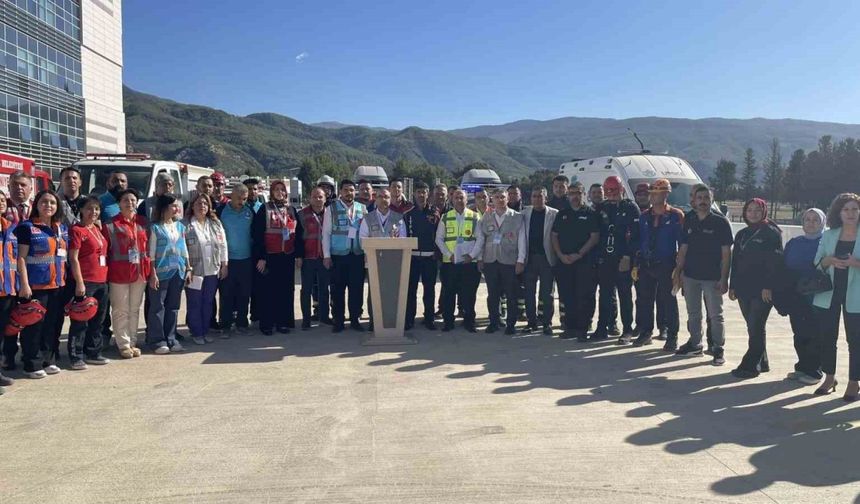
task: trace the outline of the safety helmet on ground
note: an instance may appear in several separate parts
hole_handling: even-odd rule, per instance
[[[76,298],[68,302],[64,308],[65,314],[73,321],[82,322],[86,322],[92,319],[96,314],[98,307],[98,302],[95,298],[90,296],[91,297]]]
[[[32,300],[24,301],[15,306],[11,311],[9,321],[4,330],[5,336],[14,336],[21,332],[24,328],[35,324],[43,319],[47,311],[38,300]]]

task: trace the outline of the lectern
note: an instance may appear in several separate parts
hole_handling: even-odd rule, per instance
[[[418,343],[416,339],[404,336],[406,303],[411,262],[411,251],[417,247],[417,237],[408,238],[362,238],[362,246],[366,254],[369,280],[369,288],[373,309],[373,319],[374,331],[364,338],[362,345],[397,345]]]

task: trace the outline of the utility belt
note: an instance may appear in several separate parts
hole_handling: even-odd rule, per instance
[[[674,268],[675,266],[675,261],[671,259],[644,259],[646,260],[641,260],[639,264],[640,268],[651,269],[658,269],[667,267]]]
[[[412,256],[414,257],[418,257],[431,258],[435,256],[435,251],[419,251],[413,250],[412,252]]]

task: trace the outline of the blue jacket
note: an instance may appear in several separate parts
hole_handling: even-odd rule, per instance
[[[655,217],[652,207],[644,211],[639,220],[639,261],[642,265],[650,261],[674,263],[681,239],[683,229],[684,215],[682,211],[673,207],[669,207],[668,211],[660,216],[656,228],[651,227]]]
[[[849,268],[845,307],[846,311],[850,313],[860,313],[860,271],[856,268]],[[837,243],[841,232],[841,228],[837,228],[824,231],[814,261],[816,263],[824,257],[831,256],[835,253]],[[813,302],[814,306],[825,309],[829,309],[832,301],[833,290],[827,292],[823,292],[816,295]],[[855,258],[860,259],[860,236],[855,243],[853,255]],[[834,277],[834,268],[827,269],[833,281]]]
[[[815,258],[821,238],[809,239],[803,236],[798,236],[788,241],[784,250],[784,258],[786,267],[792,272],[802,277],[811,274],[815,269]]]

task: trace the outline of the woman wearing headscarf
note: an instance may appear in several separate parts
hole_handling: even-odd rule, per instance
[[[828,211],[827,222],[830,229],[823,233],[815,259],[831,275],[833,290],[816,294],[813,302],[818,315],[818,328],[821,340],[821,352],[822,370],[825,376],[821,386],[814,392],[818,395],[825,395],[834,392],[837,384],[835,379],[837,346],[840,316],[843,317],[849,352],[849,381],[844,396],[845,402],[855,402],[858,398],[860,375],[860,240],[858,236],[858,224],[860,220],[860,196],[853,193],[843,193],[835,198]]]
[[[736,233],[733,249],[729,296],[731,300],[737,300],[747,325],[749,342],[747,351],[738,367],[732,371],[732,375],[739,378],[755,378],[762,372],[770,371],[766,349],[766,323],[772,307],[774,286],[777,281],[778,273],[781,269],[783,249],[780,229],[767,218],[767,202],[756,197],[745,204],[743,214],[747,227]]]
[[[787,374],[787,378],[809,385],[818,383],[822,376],[820,368],[820,358],[817,323],[812,304],[812,295],[802,295],[797,290],[797,286],[800,281],[813,275],[816,268],[815,256],[825,227],[826,214],[818,208],[810,208],[802,214],[802,225],[804,234],[791,239],[784,247],[785,283],[780,297],[784,302],[777,306],[781,314],[788,313],[793,334],[794,346],[798,359],[793,371]]]

